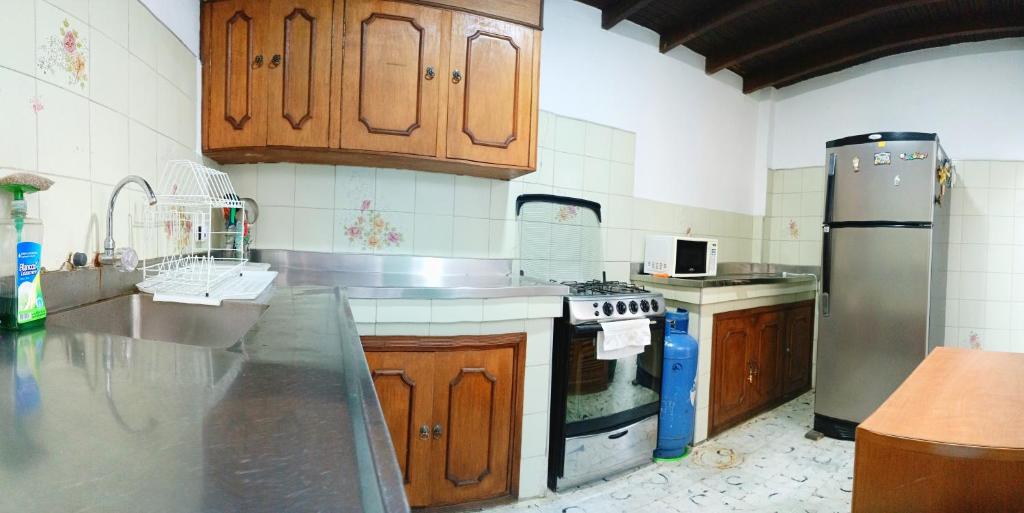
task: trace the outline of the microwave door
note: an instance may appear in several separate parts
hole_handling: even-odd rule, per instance
[[[678,276],[693,275],[703,275],[707,273],[708,260],[707,257],[708,252],[707,250],[708,242],[682,239],[677,239],[676,243],[675,260],[675,270],[674,274]]]

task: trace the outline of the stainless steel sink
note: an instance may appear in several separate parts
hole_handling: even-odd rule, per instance
[[[162,341],[214,348],[226,348],[236,343],[255,323],[269,305],[236,301],[225,301],[218,307],[162,302],[155,302],[151,295],[136,293],[82,306],[48,315],[48,324],[136,338]]]

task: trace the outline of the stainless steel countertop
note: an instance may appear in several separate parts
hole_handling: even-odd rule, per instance
[[[253,260],[272,264],[272,269],[282,272],[285,283],[296,285],[311,284],[344,287],[350,299],[454,299],[541,296],[565,296],[569,289],[561,284],[537,281],[514,274],[510,260],[492,259],[441,258],[395,255],[338,254],[277,250],[253,250]]]
[[[786,283],[815,280],[820,271],[818,267],[780,264],[753,263],[747,262],[723,262],[718,265],[716,276],[693,278],[669,278],[652,276],[641,272],[642,264],[631,264],[631,281],[640,283],[689,288],[700,288],[723,287],[762,284]],[[782,275],[787,272],[787,276]]]
[[[251,330],[234,346],[223,350],[136,339],[53,326],[30,332],[0,333],[0,449],[0,483],[5,511],[34,512],[72,511],[235,512],[408,512],[402,480],[343,289],[337,287],[291,285],[281,281],[262,296],[269,307]]]
[[[737,274],[723,275],[695,278],[670,278],[660,277],[644,274],[631,274],[631,282],[646,283],[678,287],[697,288],[726,287],[759,284],[767,284],[812,281],[817,279],[813,276],[784,276],[782,274],[757,273]]]

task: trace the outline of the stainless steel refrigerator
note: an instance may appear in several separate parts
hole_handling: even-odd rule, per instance
[[[934,133],[886,132],[853,136],[826,143],[827,172],[819,314],[819,332],[816,365],[815,430],[834,438],[853,439],[855,428],[891,394],[934,347],[943,345],[952,166]]]

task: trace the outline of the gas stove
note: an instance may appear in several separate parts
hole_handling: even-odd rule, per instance
[[[570,324],[575,325],[590,323],[660,316],[664,316],[664,300],[661,294],[648,291],[642,287],[623,282],[594,280],[585,282],[563,282],[569,289],[569,293],[565,298]]]

